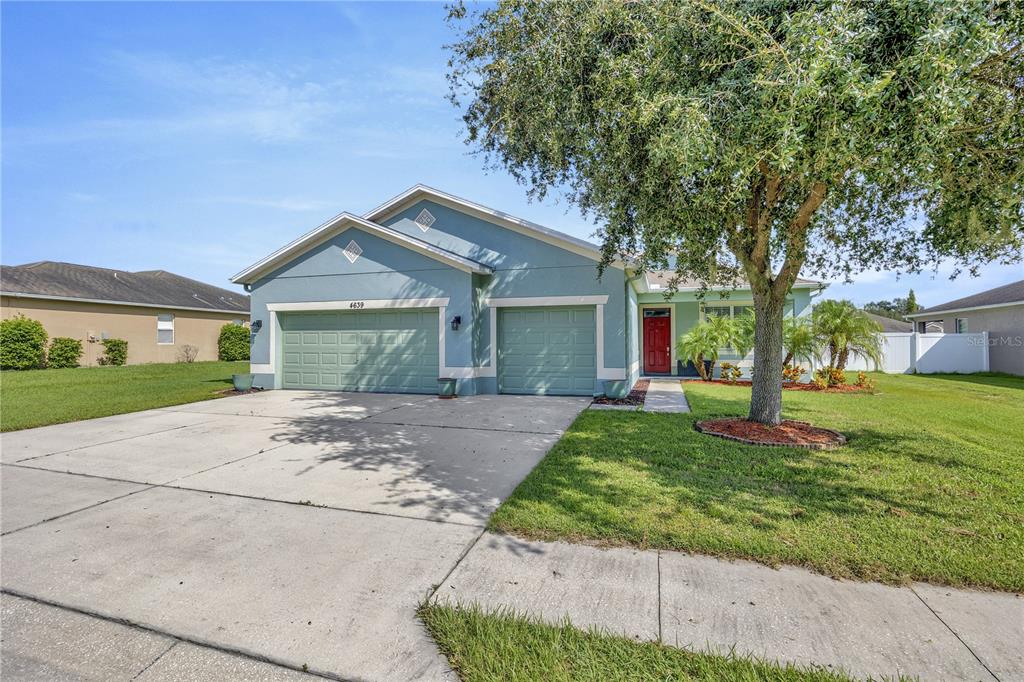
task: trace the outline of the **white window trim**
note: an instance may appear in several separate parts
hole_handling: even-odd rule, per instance
[[[175,315],[172,313],[158,313],[156,317],[157,325],[157,345],[171,346],[175,345]],[[162,342],[159,340],[161,331],[171,331],[171,342]],[[169,321],[169,328],[163,327],[162,329],[161,324],[163,322],[159,317],[169,315],[171,319]]]
[[[670,348],[670,370],[669,374],[675,376],[677,371],[677,356],[676,343],[677,339],[675,305],[671,303],[647,303],[639,304],[638,309],[638,328],[639,352],[640,358],[637,360],[638,370],[642,375],[646,372],[644,361],[644,348],[643,344],[644,338],[644,317],[643,313],[645,309],[668,309],[670,312],[670,335],[671,339]]]
[[[361,299],[283,303],[273,303],[267,305],[268,311],[275,312],[350,310],[384,309],[393,308],[440,307],[449,305],[449,297],[437,298],[383,299]],[[352,308],[352,304],[359,304],[359,308]]]

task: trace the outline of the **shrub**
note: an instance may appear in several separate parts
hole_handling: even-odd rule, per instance
[[[250,334],[248,328],[242,325],[228,323],[221,328],[218,340],[218,359],[224,361],[233,361],[250,360]]]
[[[823,388],[846,384],[846,378],[844,370],[833,367],[824,367],[816,370],[813,382],[816,387]]]
[[[21,314],[0,322],[0,368],[19,370],[41,368],[45,366],[45,357],[47,334],[41,323]]]
[[[79,366],[79,360],[82,356],[83,350],[82,342],[80,340],[68,337],[56,337],[52,339],[47,358],[47,366],[50,368],[73,368]]]
[[[857,378],[855,385],[860,388],[866,390],[873,390],[875,387],[875,382],[868,377],[864,371],[858,371]]]
[[[104,354],[99,358],[98,363],[102,365],[120,366],[125,364],[127,359],[128,346],[128,342],[123,339],[110,338],[101,341],[104,348]]]
[[[721,368],[721,378],[725,381],[731,384],[735,384],[738,379],[742,376],[742,369],[738,366],[729,362],[722,362],[720,366]]]
[[[190,344],[184,344],[180,349],[178,355],[178,362],[193,363],[198,355],[199,349],[197,346]]]
[[[785,364],[782,372],[784,381],[794,382],[798,382],[807,371],[804,367],[797,365]]]

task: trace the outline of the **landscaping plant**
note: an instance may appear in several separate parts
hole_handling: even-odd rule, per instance
[[[125,339],[110,338],[100,341],[104,348],[104,353],[98,360],[98,364],[106,366],[118,366],[125,365],[127,360],[128,343]]]
[[[799,382],[803,376],[807,371],[803,366],[786,364],[783,369],[783,380],[790,382]]]
[[[74,368],[79,366],[79,361],[83,353],[83,346],[80,340],[68,337],[56,337],[52,339],[47,357],[47,367],[54,369],[65,368]]]
[[[452,6],[449,19],[460,35],[450,47],[451,101],[462,110],[467,142],[526,186],[534,199],[558,190],[601,225],[603,269],[627,261],[638,271],[673,268],[677,276],[714,286],[749,282],[757,316],[749,419],[772,425],[781,422],[784,303],[800,273],[826,278],[845,277],[865,269],[914,272],[946,262],[975,273],[982,264],[1020,262],[1024,254],[1024,3],[999,0],[841,0],[803,3],[664,0],[657,2],[551,2],[544,0],[499,0],[496,5]]]
[[[199,349],[197,346],[190,344],[184,344],[179,351],[178,356],[178,362],[193,363],[196,359],[198,355]]]
[[[721,365],[721,370],[720,374],[722,379],[728,383],[735,384],[742,375],[742,369],[738,366],[729,362],[723,362]]]
[[[41,323],[37,321],[26,317],[21,313],[13,317],[0,322],[0,368],[17,370],[34,369],[45,367],[45,358],[47,334]]]
[[[721,349],[735,346],[738,342],[738,332],[736,324],[730,318],[713,316],[696,325],[685,334],[680,337],[677,343],[677,354],[693,363],[702,379],[709,382],[713,377],[714,367],[718,360]],[[710,362],[706,368],[705,361]]]
[[[222,361],[241,361],[250,359],[250,333],[247,327],[229,322],[221,328],[218,340],[218,359]]]
[[[847,300],[825,300],[816,305],[812,314],[814,334],[820,343],[828,349],[828,367],[840,370],[844,370],[851,354],[881,364],[882,347],[881,326]]]

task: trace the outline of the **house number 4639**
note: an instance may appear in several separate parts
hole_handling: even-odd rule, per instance
[[[360,301],[354,301],[349,304],[350,309],[360,309],[364,308],[365,304],[364,302]]]

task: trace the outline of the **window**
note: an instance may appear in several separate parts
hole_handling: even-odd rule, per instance
[[[960,334],[968,332],[968,323],[967,319],[961,318],[955,318],[955,329],[956,333]]]
[[[753,310],[753,306],[749,304],[711,303],[704,306],[704,314],[705,318],[716,317],[720,317],[737,319],[741,318],[749,312]]]
[[[157,344],[174,344],[174,314],[157,314]]]

